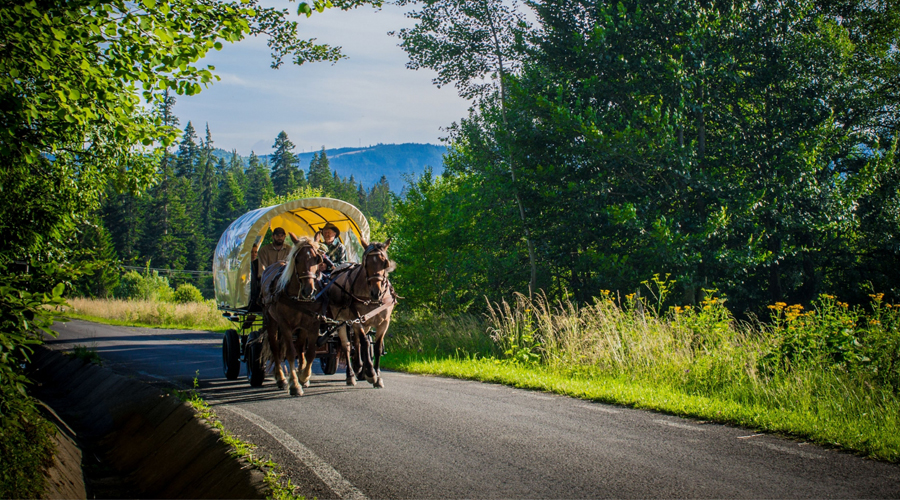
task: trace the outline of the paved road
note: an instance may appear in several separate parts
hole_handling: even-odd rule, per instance
[[[294,398],[274,388],[270,377],[262,388],[254,389],[243,379],[228,382],[221,376],[221,337],[198,332],[114,327],[76,321],[58,325],[59,338],[48,343],[58,350],[81,344],[96,349],[110,368],[151,380],[169,380],[189,385],[198,370],[203,393],[229,430],[246,440],[258,444],[260,452],[276,460],[307,497],[334,498],[900,498],[900,467],[738,428],[476,382],[386,372],[386,390],[376,390],[366,383],[348,389],[339,375],[325,376],[318,371],[304,397]]]

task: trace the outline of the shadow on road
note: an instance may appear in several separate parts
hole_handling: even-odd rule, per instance
[[[262,387],[251,387],[244,376],[237,380],[230,381],[223,378],[201,381],[200,386],[201,396],[212,405],[217,405],[275,400],[287,398],[291,399],[287,389],[278,389],[275,384],[274,377],[268,375]],[[344,393],[358,389],[346,386],[343,379],[328,379],[320,376],[312,378],[311,387],[304,389],[303,399],[331,394]]]
[[[221,341],[222,337],[221,333],[199,332],[173,332],[161,331],[148,334],[142,333],[131,335],[112,336],[106,335],[101,336],[88,333],[77,336],[68,335],[65,339],[55,338],[46,339],[44,343],[48,345],[56,345],[81,344],[95,342],[126,342],[143,343],[166,342],[200,342],[214,344]]]

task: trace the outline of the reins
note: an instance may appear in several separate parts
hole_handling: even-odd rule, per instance
[[[365,283],[378,282],[386,283],[377,300],[364,299],[351,291],[358,287],[362,277],[366,271],[366,261],[369,256],[382,254],[387,260],[387,252],[383,249],[374,249],[371,245],[363,255],[361,264],[352,269],[331,276],[327,279],[320,282],[321,287],[312,298],[306,299],[296,296],[292,296],[287,293],[280,293],[277,299],[300,307],[293,308],[302,314],[307,315],[326,323],[330,326],[326,332],[319,336],[317,343],[321,344],[329,336],[340,327],[357,324],[363,324],[390,307],[396,304],[398,298],[395,293],[386,272],[366,277]],[[350,296],[351,302],[344,307],[352,310],[357,319],[342,321],[337,321],[328,317],[327,312],[329,301],[327,293],[331,285],[339,288],[343,297]],[[376,308],[361,316],[357,310],[357,304],[364,306],[379,304]],[[314,312],[307,309],[309,305],[317,302],[324,297],[321,312]],[[303,275],[295,274],[298,279],[309,278],[318,280],[320,273],[307,273]],[[339,282],[339,278],[345,273],[348,277],[347,281],[350,290]],[[317,254],[321,252],[312,245],[309,245]],[[386,296],[390,296],[392,300],[385,300]]]

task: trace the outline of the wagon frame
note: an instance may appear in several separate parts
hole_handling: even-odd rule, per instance
[[[261,386],[265,378],[265,367],[260,359],[261,347],[260,338],[264,330],[262,311],[253,306],[253,282],[255,277],[250,255],[252,247],[261,245],[267,233],[278,226],[299,237],[312,237],[327,224],[335,225],[340,231],[338,236],[347,250],[348,260],[355,261],[364,253],[361,242],[369,241],[370,231],[367,219],[355,206],[343,201],[330,198],[317,197],[296,200],[248,212],[237,219],[223,232],[216,247],[213,262],[213,272],[217,307],[225,318],[235,323],[235,327],[226,331],[222,339],[223,373],[226,379],[235,381],[240,375],[241,364],[246,364],[246,374],[251,386]],[[328,375],[336,373],[341,342],[332,334],[335,327],[331,328],[320,333],[317,354],[323,372]]]

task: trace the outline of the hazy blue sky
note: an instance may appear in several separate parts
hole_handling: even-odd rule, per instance
[[[208,121],[215,145],[247,156],[252,149],[261,154],[269,153],[277,133],[284,130],[300,152],[328,148],[403,142],[436,143],[445,135],[440,129],[467,115],[468,103],[456,95],[455,87],[436,88],[431,82],[433,72],[406,70],[407,55],[397,46],[399,40],[386,33],[412,24],[398,7],[386,6],[381,10],[363,8],[347,12],[332,9],[308,18],[298,16],[301,35],[318,38],[318,42],[341,46],[349,58],[332,65],[325,63],[308,64],[300,67],[287,62],[278,71],[270,68],[271,59],[264,38],[250,38],[236,44],[226,44],[223,50],[211,53],[203,62],[214,65],[221,80],[194,96],[179,96],[175,109],[183,128],[190,119],[201,136]],[[267,4],[296,11],[297,3],[283,0],[270,0]]]

